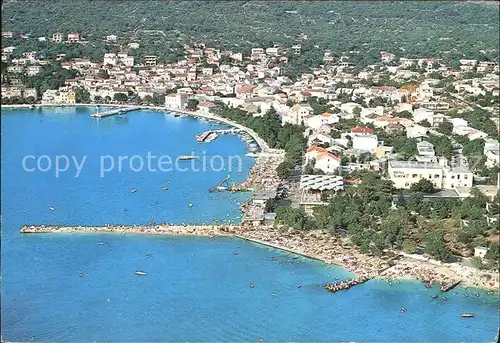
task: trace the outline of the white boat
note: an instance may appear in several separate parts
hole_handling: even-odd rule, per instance
[[[143,271],[136,271],[135,274],[137,275],[141,275],[142,276],[147,275],[147,273]]]
[[[463,313],[459,315],[463,318],[471,318],[475,317],[475,314],[469,313]]]
[[[255,158],[256,158],[260,155],[257,153],[250,152],[248,153],[244,156]]]
[[[195,159],[198,157],[194,155],[181,155],[183,156],[179,156],[179,160],[190,160]]]

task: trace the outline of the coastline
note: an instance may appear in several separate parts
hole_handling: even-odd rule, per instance
[[[442,265],[418,260],[405,256],[400,252],[395,252],[394,256],[390,258],[371,257],[362,254],[345,240],[331,235],[325,231],[320,230],[304,232],[289,230],[285,232],[265,226],[252,226],[244,223],[238,226],[216,225],[170,225],[166,224],[143,226],[138,225],[130,226],[115,225],[97,226],[23,226],[21,233],[110,233],[127,234],[172,235],[222,236],[239,238],[265,245],[345,268],[357,276],[372,278],[380,278],[389,280],[408,278],[440,283],[446,285],[459,281],[466,285],[498,289],[498,276],[490,278],[494,281],[493,286],[481,276],[488,273],[483,271],[466,269],[457,263]],[[140,109],[182,113],[191,116],[215,120],[242,129],[250,135],[261,148],[262,152],[257,159],[256,164],[250,171],[247,178],[246,185],[256,189],[274,188],[276,179],[275,170],[270,164],[277,164],[283,157],[283,151],[269,148],[265,142],[252,130],[229,120],[214,115],[180,110],[171,110],[165,107],[153,106],[144,106]],[[73,104],[60,105],[44,104],[39,107],[89,107],[97,104]],[[7,108],[28,108],[32,105],[6,105]],[[129,105],[111,104],[98,104],[102,106],[119,107],[130,107]],[[253,209],[247,209],[250,213]]]
[[[474,270],[473,275],[469,275],[470,269],[461,274],[463,267],[457,264],[448,264],[436,265],[432,263],[413,259],[397,254],[391,258],[371,257],[360,253],[346,242],[330,235],[325,231],[298,232],[289,230],[284,232],[271,227],[259,226],[255,227],[242,225],[237,226],[221,225],[179,225],[160,224],[156,225],[143,225],[67,226],[35,225],[25,225],[20,229],[21,234],[95,233],[100,234],[104,233],[142,235],[196,236],[205,237],[226,237],[242,239],[248,241],[320,261],[326,264],[337,266],[347,269],[357,277],[365,277],[371,279],[380,279],[389,281],[409,279],[436,283],[445,286],[458,282],[465,286],[483,288],[489,290],[498,290],[499,281],[497,276],[489,272]],[[486,274],[493,275],[491,279],[485,280],[482,276]]]

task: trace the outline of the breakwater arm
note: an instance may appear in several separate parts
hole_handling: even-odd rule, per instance
[[[238,226],[222,225],[176,225],[160,224],[158,225],[128,226],[122,225],[87,226],[68,226],[46,225],[25,225],[21,228],[20,232],[24,234],[57,233],[107,233],[130,234],[172,235],[185,235],[208,236],[232,236]]]

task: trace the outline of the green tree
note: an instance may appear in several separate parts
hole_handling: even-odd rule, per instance
[[[419,122],[420,125],[426,127],[431,127],[431,124],[426,120],[422,120],[424,121]]]
[[[77,103],[89,103],[90,101],[90,94],[87,90],[82,87],[77,87],[75,90],[75,99]]]
[[[451,136],[453,131],[453,124],[450,122],[446,120],[439,124],[439,125],[436,130],[440,133],[449,136]]]
[[[492,242],[494,243],[491,243],[487,252],[485,256],[485,259],[490,261],[493,262],[498,263],[500,260],[500,244],[496,242]]]
[[[307,218],[306,214],[301,210],[288,206],[281,206],[276,209],[276,220],[280,223],[289,227],[297,229],[304,229],[309,228],[307,224],[311,225]]]
[[[107,70],[103,69],[100,69],[97,75],[100,78],[107,79],[111,78],[110,77],[108,73]]]
[[[427,244],[425,250],[425,252],[436,258],[441,261],[445,262],[449,260],[452,256],[451,252],[446,245],[444,238],[444,234],[442,230],[438,230],[434,232],[427,236]]]
[[[420,192],[429,194],[435,192],[434,185],[432,182],[427,179],[421,178],[418,182],[411,185],[410,190],[412,192]]]
[[[484,267],[483,261],[482,261],[480,257],[477,257],[475,256],[470,258],[470,262],[473,267],[479,269],[483,269]]]
[[[407,111],[400,111],[402,112],[398,112],[394,113],[394,117],[404,118],[408,119],[412,119],[413,116],[411,112]]]
[[[286,160],[279,164],[276,170],[278,177],[282,178],[283,179],[288,179],[294,176],[294,171],[295,167],[293,163],[290,162]]]
[[[409,211],[413,211],[425,217],[429,215],[430,211],[430,207],[429,203],[424,201],[423,193],[421,192],[412,192],[410,195],[407,206]]]
[[[186,108],[190,109],[191,110],[196,110],[198,108],[199,102],[197,99],[189,99],[187,103]]]
[[[404,252],[412,254],[416,252],[418,247],[418,246],[415,240],[408,238],[410,239],[405,239],[403,242],[403,250]]]
[[[124,93],[115,93],[113,96],[113,100],[120,102],[126,102],[128,99],[128,95]]]

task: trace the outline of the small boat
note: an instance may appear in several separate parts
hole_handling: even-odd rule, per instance
[[[176,118],[180,116],[180,114],[179,113],[175,113],[174,116],[175,118],[176,116]]]
[[[463,313],[459,315],[463,318],[470,318],[475,317],[475,314],[469,313]]]
[[[130,191],[133,193],[137,192],[137,190],[138,189],[134,188]]]
[[[188,204],[189,207],[193,207],[193,204],[191,203]]]
[[[404,307],[402,307],[401,310],[402,313],[406,313],[407,311],[408,310]]]
[[[246,153],[245,156],[255,158],[259,157],[259,154],[252,152],[248,152],[250,153]]]
[[[256,286],[252,283],[250,283],[249,286],[250,288],[254,288]]]
[[[438,295],[432,295],[432,299],[437,299],[438,297]]]
[[[190,160],[195,159],[198,157],[194,155],[182,155],[177,159],[182,160]]]
[[[166,187],[163,187],[162,190],[164,191],[166,191],[170,188]]]
[[[236,255],[240,254],[239,253],[238,251],[235,251],[231,254]]]
[[[152,253],[149,253],[144,256],[147,258],[148,258],[152,257]]]
[[[80,277],[84,277],[84,273],[80,273],[79,275]]]
[[[96,244],[100,245],[105,245],[106,243],[102,241],[101,241]]]
[[[55,209],[55,207],[51,206],[49,206],[48,209],[52,211],[56,210]]]
[[[135,274],[138,275],[142,275],[140,276],[147,275],[147,273],[143,271],[136,271]]]

